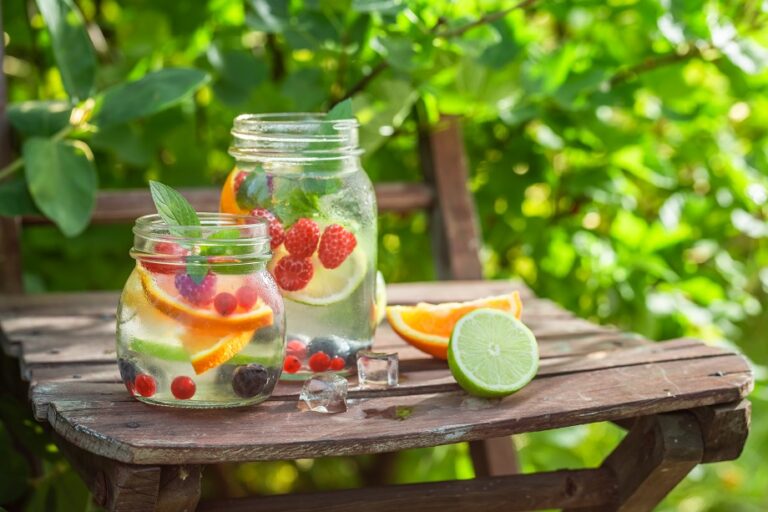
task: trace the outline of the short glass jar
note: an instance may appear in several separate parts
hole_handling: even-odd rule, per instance
[[[371,346],[377,318],[375,307],[377,216],[376,200],[372,184],[360,163],[361,150],[358,145],[358,122],[354,119],[330,119],[318,114],[250,114],[236,117],[232,131],[233,143],[229,152],[237,161],[221,192],[221,212],[247,214],[268,219],[273,256],[269,266],[285,301],[287,321],[287,350],[282,378],[304,378],[309,374],[328,371],[348,373],[356,368],[356,353]]]
[[[238,407],[258,403],[269,397],[280,375],[284,356],[284,323],[283,302],[273,278],[266,269],[270,256],[268,227],[264,220],[246,216],[201,213],[201,226],[169,226],[158,214],[138,218],[134,227],[134,246],[130,253],[137,263],[123,290],[117,314],[117,354],[120,374],[129,392],[143,402],[162,405],[192,408]]]

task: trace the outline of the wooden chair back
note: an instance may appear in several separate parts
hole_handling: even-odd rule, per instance
[[[445,115],[433,130],[419,134],[419,145],[424,181],[419,183],[390,182],[376,184],[375,188],[380,212],[407,212],[426,210],[430,216],[430,228],[437,273],[439,279],[482,279],[482,269],[479,257],[480,237],[473,198],[467,186],[468,172],[459,119]],[[21,229],[31,226],[51,223],[42,216],[23,216],[14,218],[0,217],[0,293],[22,293]],[[93,224],[130,223],[140,216],[155,211],[148,189],[99,191],[92,219]],[[181,189],[181,191],[198,211],[219,211],[219,189],[209,188]],[[9,143],[7,129],[3,139],[3,110],[0,104],[0,145]],[[0,93],[0,101],[6,96]]]

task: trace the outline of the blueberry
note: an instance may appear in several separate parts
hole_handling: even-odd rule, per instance
[[[318,352],[323,352],[331,358],[338,357],[345,359],[350,355],[350,346],[348,341],[338,336],[331,335],[313,338],[307,346],[307,355],[310,356]]]
[[[130,361],[126,359],[118,359],[118,364],[119,370],[121,377],[124,382],[132,384],[135,380],[137,372],[136,366]]]
[[[361,350],[366,350],[370,349],[370,343],[366,343],[355,341],[349,341],[350,348],[350,352],[346,359],[347,365],[352,367],[356,367],[357,353]]]
[[[243,398],[250,398],[256,396],[264,390],[269,379],[269,373],[265,367],[256,363],[238,367],[234,372],[232,380],[232,386],[235,394]]]
[[[279,331],[278,327],[274,324],[268,326],[260,328],[255,332],[253,340],[257,342],[270,342],[279,336]]]

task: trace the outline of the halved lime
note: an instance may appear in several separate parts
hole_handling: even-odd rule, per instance
[[[281,290],[283,298],[309,305],[323,306],[339,302],[350,296],[359,286],[366,274],[367,262],[365,253],[358,247],[354,250],[340,266],[334,269],[326,269],[315,254],[311,259],[314,270],[313,277],[305,288],[292,292]],[[270,272],[278,260],[286,254],[285,250],[281,247],[275,254],[270,265]]]
[[[518,390],[530,382],[538,371],[539,357],[538,347],[534,334],[520,321],[511,314],[497,310],[483,308],[470,312],[458,320],[451,334],[448,349],[448,363],[454,377],[462,388],[474,395],[484,397],[495,397],[508,395]]]

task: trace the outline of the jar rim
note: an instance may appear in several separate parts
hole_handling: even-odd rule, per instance
[[[280,113],[247,113],[236,116],[234,120],[234,129],[240,128],[259,127],[268,124],[272,126],[279,125],[284,125],[296,128],[302,125],[325,126],[337,126],[341,128],[355,128],[359,127],[359,123],[356,118],[327,119],[325,114],[320,113],[302,112],[284,112]]]
[[[197,212],[201,225],[185,225],[173,226],[169,224],[158,214],[148,214],[137,218],[133,230],[135,235],[166,236],[165,232],[170,231],[174,228],[179,231],[188,233],[201,228],[201,236],[181,236],[167,233],[167,237],[181,240],[186,239],[192,241],[196,239],[203,240],[202,232],[206,231],[209,235],[216,232],[225,232],[234,228],[241,229],[240,233],[248,233],[247,237],[238,236],[237,238],[215,238],[219,240],[224,241],[239,240],[244,241],[248,240],[257,241],[269,238],[267,219],[245,214],[236,214],[212,212]]]

